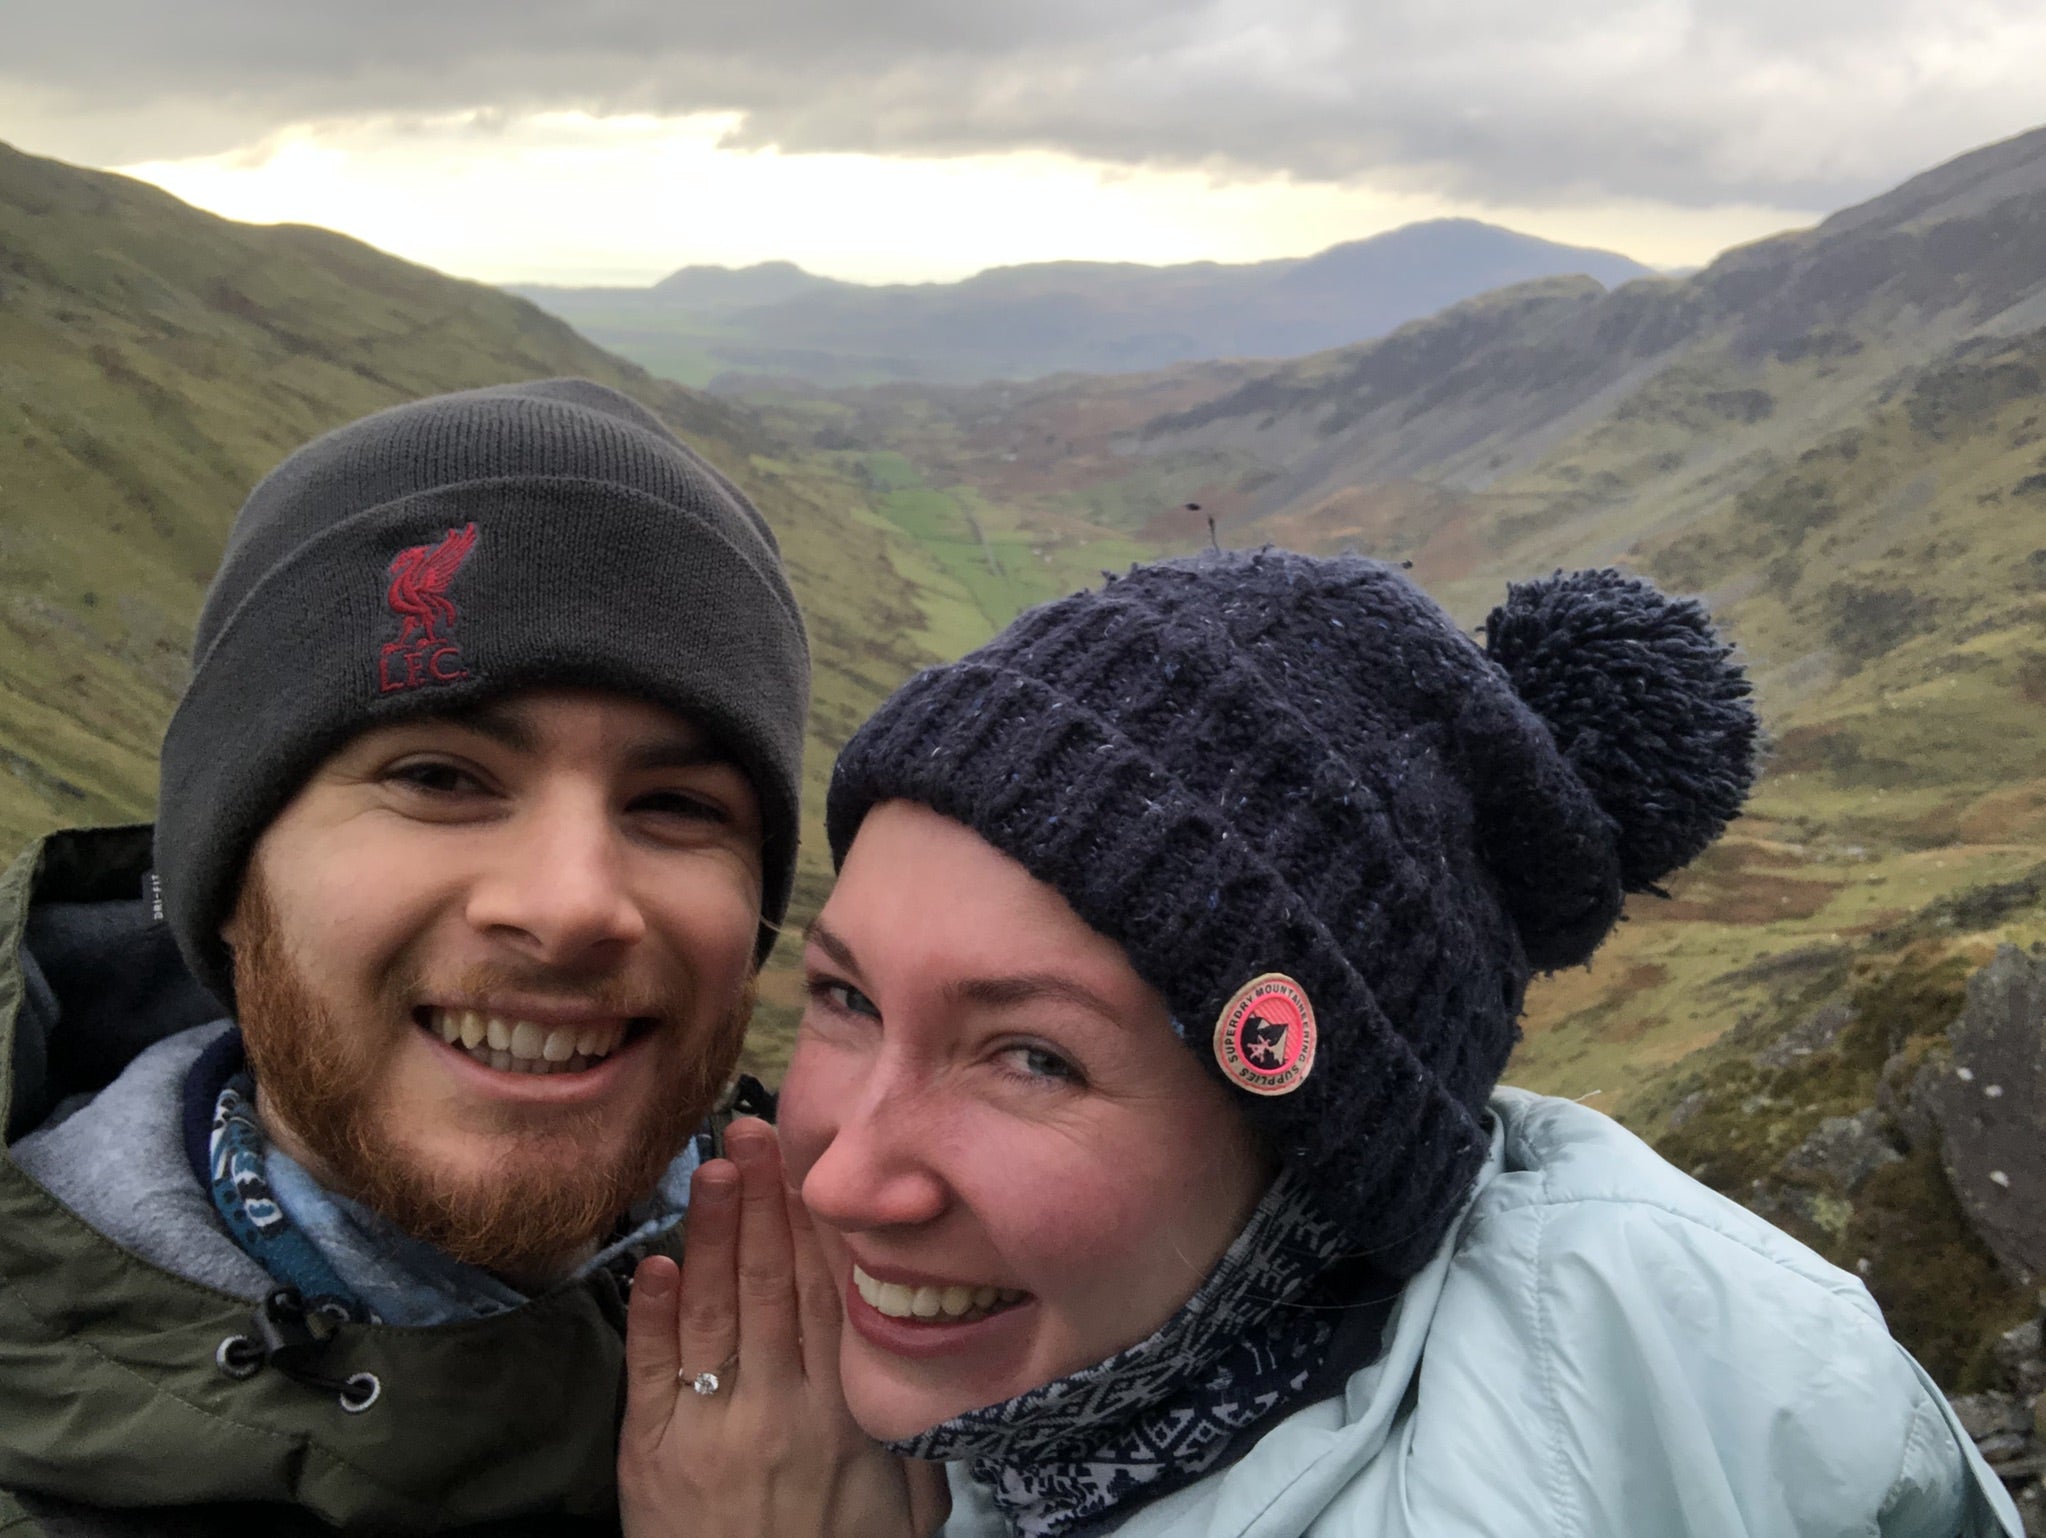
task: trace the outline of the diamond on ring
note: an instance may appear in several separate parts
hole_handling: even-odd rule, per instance
[[[678,1379],[687,1383],[695,1394],[707,1397],[718,1393],[722,1385],[722,1376],[736,1366],[739,1357],[735,1353],[713,1369],[692,1373],[685,1367],[677,1373]]]

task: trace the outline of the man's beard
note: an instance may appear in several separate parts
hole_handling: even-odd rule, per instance
[[[701,1125],[734,1068],[753,1000],[752,982],[679,1070],[664,1077],[632,1135],[605,1147],[602,1112],[557,1113],[546,1131],[512,1126],[513,1108],[498,1139],[512,1156],[483,1178],[462,1176],[419,1161],[377,1098],[385,1039],[347,1030],[315,995],[294,961],[256,872],[250,871],[234,913],[234,982],[238,1021],[271,1136],[288,1130],[323,1183],[456,1259],[513,1278],[546,1279],[593,1247],[635,1201],[647,1195]],[[603,1012],[628,1013],[613,984],[503,969],[465,975],[454,983],[468,997],[515,989],[575,998]],[[393,977],[380,1008],[400,1016],[415,993],[410,978]],[[657,1060],[640,1064],[640,1071],[659,1072]],[[671,1013],[665,1029],[681,1028]]]

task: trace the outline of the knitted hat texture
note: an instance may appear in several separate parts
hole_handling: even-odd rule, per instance
[[[554,380],[448,394],[387,410],[325,435],[292,454],[256,487],[239,514],[199,618],[190,680],[163,744],[155,859],[166,916],[193,971],[224,1001],[233,998],[230,959],[218,935],[254,841],[323,758],[364,729],[411,717],[466,709],[521,688],[549,685],[600,688],[665,705],[702,723],[751,778],[763,810],[765,875],[759,954],[764,956],[787,903],[797,842],[797,803],[809,670],[806,635],[771,530],[742,494],[629,397],[585,380]]]
[[[1320,1030],[1312,1066],[1287,1093],[1237,1093],[1243,1112],[1288,1165],[1303,1170],[1363,1251],[1396,1276],[1419,1268],[1438,1243],[1486,1155],[1485,1102],[1506,1064],[1531,973],[1586,961],[1618,917],[1623,899],[1699,853],[1738,811],[1753,776],[1757,728],[1745,681],[1702,609],[1614,571],[1580,573],[1513,587],[1488,622],[1490,657],[1397,569],[1359,558],[1319,559],[1270,548],[1159,562],[1027,613],[976,653],[913,677],[848,743],[834,770],[826,826],[841,863],[867,810],[886,799],[913,799],[968,826],[1061,893],[1167,1000],[1177,1033],[1227,1085],[1214,1045],[1218,1020],[1247,983],[1279,972],[1308,996]]]

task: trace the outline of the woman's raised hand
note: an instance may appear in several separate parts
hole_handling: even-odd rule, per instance
[[[800,1199],[785,1185],[776,1134],[765,1122],[741,1117],[727,1129],[728,1159],[708,1161],[694,1174],[683,1265],[658,1256],[640,1263],[632,1289],[626,1348],[627,1402],[619,1449],[618,1483],[626,1538],[922,1538],[942,1525],[950,1504],[940,1467],[898,1459],[863,1434],[847,1412],[838,1383],[841,1300]]]

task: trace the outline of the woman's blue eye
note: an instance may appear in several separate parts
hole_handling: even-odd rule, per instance
[[[1064,1081],[1078,1081],[1081,1076],[1074,1066],[1056,1053],[1040,1047],[1022,1047],[1016,1052],[1029,1076]]]
[[[878,1019],[880,1013],[877,1006],[864,994],[850,985],[840,982],[824,982],[815,986],[813,990],[821,995],[834,1007],[846,1013]]]

